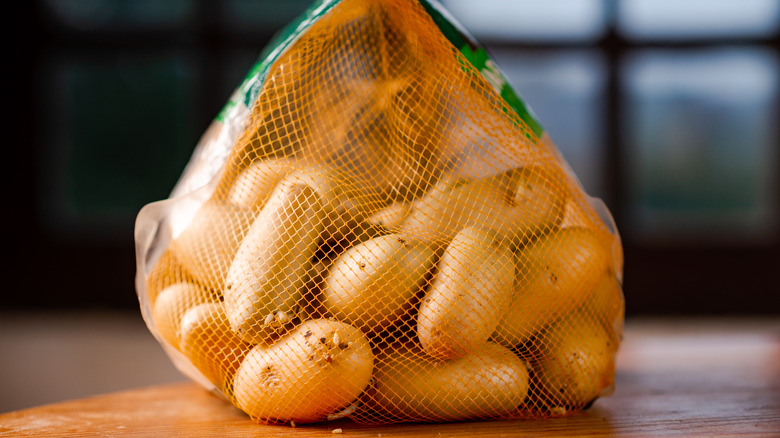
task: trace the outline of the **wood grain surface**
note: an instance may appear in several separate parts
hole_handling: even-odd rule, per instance
[[[41,406],[0,415],[0,436],[68,437],[99,436],[148,437],[152,436],[293,437],[352,436],[356,437],[537,436],[753,436],[780,437],[780,320],[646,320],[628,321],[624,341],[618,359],[616,391],[611,397],[600,399],[588,410],[559,419],[433,424],[411,424],[376,426],[361,425],[345,420],[323,424],[292,427],[254,424],[242,412],[194,384],[189,383],[150,387]]]

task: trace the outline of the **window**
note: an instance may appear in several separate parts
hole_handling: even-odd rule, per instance
[[[775,202],[777,198],[777,150],[776,121],[780,119],[777,108],[779,70],[776,56],[765,50],[741,48],[721,48],[676,51],[666,50],[639,51],[627,57],[622,76],[626,114],[625,161],[629,202],[625,224],[636,238],[654,242],[685,239],[708,241],[747,241],[762,245],[778,231],[774,227],[779,222]]]
[[[625,247],[629,312],[718,311],[768,312],[761,298],[780,257],[780,1],[764,0],[440,0],[454,18],[484,44],[517,92],[526,100],[590,194],[603,198],[615,217]],[[22,211],[12,252],[26,255],[67,254],[72,263],[58,266],[40,288],[53,291],[48,297],[15,294],[13,299],[74,305],[106,298],[102,285],[81,288],[75,300],[62,300],[62,279],[88,265],[107,282],[123,280],[124,293],[108,299],[134,306],[132,226],[138,211],[148,201],[167,197],[197,141],[275,33],[310,5],[310,0],[43,0],[31,8],[30,34],[41,36],[30,40],[25,75],[33,96],[23,102],[21,128],[29,144],[14,150],[20,164],[8,178]],[[753,297],[733,300],[734,290]],[[19,264],[20,273],[34,275],[34,271]]]
[[[45,176],[40,187],[41,220],[47,231],[64,239],[112,240],[119,233],[132,227],[133,220],[140,207],[151,200],[163,198],[168,194],[160,189],[166,183],[171,188],[176,181],[175,174],[182,171],[192,152],[192,146],[197,139],[190,128],[194,123],[196,72],[191,58],[174,52],[149,50],[142,53],[121,51],[115,53],[94,55],[81,52],[51,56],[45,66],[50,81],[39,97],[39,106],[47,109],[40,115],[39,126],[44,126],[38,151],[38,173]]]
[[[773,0],[623,0],[618,3],[618,25],[621,33],[632,40],[681,40],[697,38],[715,39],[720,38],[750,38],[771,37],[778,32],[780,9],[780,2]]]
[[[307,0],[267,0],[263,1],[249,0],[229,0],[224,2],[223,26],[228,31],[236,31],[260,33],[272,33],[292,20],[302,12],[311,2]]]
[[[195,10],[194,0],[168,0],[164,1],[150,0],[134,0],[130,1],[116,0],[45,0],[43,10],[59,25],[71,31],[106,32],[114,32],[119,30],[136,33],[154,30],[161,30],[180,29],[191,23]]]
[[[592,41],[600,37],[606,29],[606,4],[601,0],[550,0],[546,1],[528,0],[484,0],[480,1],[464,0],[447,0],[442,2],[455,18],[473,35],[478,39],[500,40],[509,42],[516,41]]]

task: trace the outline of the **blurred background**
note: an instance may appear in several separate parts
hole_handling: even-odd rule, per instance
[[[0,412],[58,400],[153,383],[183,380],[143,325],[134,288],[134,220],[142,205],[168,197],[198,140],[275,32],[309,6],[310,0],[36,0],[18,5],[17,24],[8,28],[6,60],[12,117],[5,117],[7,143],[2,174],[7,213],[2,216],[10,256],[2,265],[5,290],[0,308]],[[780,2],[771,0],[441,0],[450,13],[487,48],[512,85],[531,106],[590,194],[603,199],[614,215],[625,249],[625,289],[627,317],[779,317],[780,307],[780,167]]]

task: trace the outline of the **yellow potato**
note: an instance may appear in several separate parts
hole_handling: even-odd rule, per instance
[[[376,237],[349,249],[336,259],[329,269],[322,292],[322,301],[325,310],[336,318],[349,323],[360,329],[365,333],[379,333],[393,326],[411,311],[413,300],[425,285],[429,272],[433,269],[437,256],[431,245],[423,242],[411,240],[397,233]]]
[[[355,401],[368,385],[372,374],[374,359],[368,340],[363,333],[348,324],[328,319],[317,319],[304,322],[270,346],[256,346],[245,357],[234,379],[233,389],[236,405],[252,417],[265,421],[271,421],[305,423],[325,420],[327,415],[341,410]]]
[[[294,317],[311,267],[312,257],[319,241],[324,212],[319,196],[307,185],[283,181],[275,190],[271,197],[252,225],[237,252],[228,272],[224,294],[226,313],[233,330],[249,343],[264,343]]]
[[[257,161],[239,173],[235,180],[228,190],[227,200],[232,204],[245,209],[258,209],[262,207],[268,199],[279,181],[290,172],[292,164],[290,160],[280,159],[265,159],[267,160]]]
[[[219,302],[211,302],[198,305],[189,309],[182,317],[178,333],[180,349],[196,368],[201,371],[206,378],[223,390],[227,389],[232,377],[251,345],[240,339],[231,329],[226,316],[223,303]]]
[[[440,117],[439,112],[423,107],[433,105],[438,101],[444,102],[440,92],[441,86],[435,77],[423,78],[419,71],[395,71],[384,70],[381,79],[371,83],[352,77],[339,84],[327,84],[327,89],[338,89],[337,93],[325,93],[315,103],[316,109],[307,108],[307,112],[317,111],[316,121],[312,126],[315,139],[321,143],[321,153],[327,154],[326,161],[340,167],[349,169],[357,186],[384,202],[411,198],[420,195],[440,171],[438,149],[442,147]],[[428,99],[420,103],[421,93],[425,94]]]
[[[494,227],[516,242],[525,241],[534,234],[543,233],[550,231],[561,222],[567,197],[567,189],[561,181],[556,181],[551,171],[541,166],[528,166],[510,171],[512,180],[510,184],[511,188],[509,207],[502,206],[502,212],[497,213],[495,219],[501,224]]]
[[[408,117],[404,114],[375,113],[376,116],[363,119],[362,124],[357,130],[358,141],[346,155],[350,161],[344,163],[354,170],[356,184],[385,203],[390,202],[408,200],[422,195],[439,172],[435,142],[429,140],[418,143],[414,140],[422,140],[431,132],[423,132],[424,128],[419,125],[400,126],[394,122],[406,123],[414,121],[414,117]]]
[[[454,181],[447,179],[431,188],[423,197],[415,201],[411,212],[403,223],[401,230],[404,234],[432,240],[450,241],[463,227],[488,227],[494,223],[495,208],[506,202],[506,197],[509,189],[510,179],[506,173],[473,181]]]
[[[327,263],[328,265],[334,261],[347,250],[361,243],[369,240],[383,234],[387,234],[387,232],[371,226],[365,222],[361,222],[353,228],[350,228],[349,232],[337,237],[336,235],[322,240],[316,254],[317,260]]]
[[[556,413],[582,409],[599,396],[610,393],[613,387],[615,370],[615,356],[618,345],[598,321],[578,313],[555,324],[537,340],[542,346],[543,352],[537,361],[532,363],[538,400],[535,404]]]
[[[401,229],[409,234],[429,236],[434,239],[448,240],[465,227],[471,227],[496,230],[502,238],[510,240],[517,245],[542,232],[555,228],[562,220],[567,192],[566,187],[554,179],[551,171],[539,166],[529,166],[512,170],[496,175],[472,181],[455,181],[446,179],[429,190],[427,194],[413,203],[413,207]]]
[[[378,418],[388,418],[411,421],[454,421],[505,416],[515,410],[525,399],[529,385],[529,376],[526,363],[506,348],[496,344],[487,343],[478,349],[458,359],[441,362],[425,355],[418,347],[393,349],[382,353],[376,360],[375,382],[362,398],[364,405],[355,417]]]
[[[624,300],[622,288],[614,273],[610,270],[606,271],[590,298],[584,302],[580,311],[584,314],[591,315],[594,319],[600,323],[615,341],[617,343],[622,337],[624,317]]]
[[[562,229],[553,234],[542,237],[517,253],[518,268],[515,285],[516,289],[515,298],[499,324],[493,336],[494,341],[510,347],[521,344],[558,317],[574,311],[591,295],[600,280],[608,269],[612,259],[609,248],[602,237],[587,228],[572,227]]]
[[[243,232],[251,222],[254,215],[252,211],[243,209],[225,202],[211,200],[203,204],[187,227],[172,243],[172,249],[176,253],[185,269],[193,275],[196,280],[205,286],[220,292],[224,286],[224,281],[233,258],[241,243]]]
[[[364,216],[369,213],[371,208],[375,208],[370,199],[361,192],[344,172],[339,172],[336,168],[320,164],[313,164],[289,173],[283,180],[291,184],[300,184],[308,186],[320,197],[322,207],[326,213],[323,222],[323,239],[332,239],[339,240],[352,229],[357,227]]]
[[[171,345],[176,348],[180,348],[178,337],[178,333],[182,317],[189,309],[198,305],[216,300],[210,292],[193,283],[181,282],[169,286],[162,290],[158,296],[152,308],[152,317],[156,331],[159,335]]]
[[[585,199],[571,197],[566,203],[564,210],[564,216],[560,224],[560,228],[573,227],[601,228],[605,226],[612,235],[612,243],[611,241],[613,264],[615,275],[621,284],[623,280],[623,274],[624,258],[621,238],[613,219],[605,204],[599,198],[591,198],[585,197]],[[583,206],[583,200],[587,200],[587,206]],[[598,216],[593,216],[594,209]]]
[[[460,357],[484,344],[495,329],[512,300],[514,293],[513,284],[515,276],[514,256],[508,243],[497,237],[495,233],[484,233],[473,228],[465,228],[455,236],[445,251],[438,265],[438,271],[420,306],[417,327],[420,342],[427,353],[439,359],[448,359]]]
[[[410,202],[396,202],[378,211],[365,220],[371,226],[393,232],[399,229],[411,211],[412,205]]]
[[[191,279],[191,275],[186,272],[172,248],[167,248],[154,265],[146,278],[146,290],[149,301],[153,307],[159,294],[169,286],[182,282],[186,282]]]

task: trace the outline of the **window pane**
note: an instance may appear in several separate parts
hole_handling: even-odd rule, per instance
[[[313,2],[309,0],[227,0],[224,4],[228,30],[236,30],[263,33],[271,33],[275,32],[301,14]]]
[[[132,230],[135,217],[144,204],[167,197],[187,162],[200,133],[194,132],[195,78],[192,61],[184,56],[171,53],[157,53],[144,55],[116,53],[102,56],[58,56],[47,60],[41,73],[46,75],[45,93],[39,96],[38,106],[43,109],[39,126],[44,127],[38,153],[38,168],[44,182],[41,188],[41,218],[45,228],[60,237],[97,238],[116,238],[118,230]]]
[[[464,26],[466,30],[478,39],[513,40],[592,40],[598,38],[604,32],[606,20],[603,0],[484,0],[480,1],[466,0],[442,0],[441,2],[454,18]]]
[[[176,27],[187,24],[191,20],[194,9],[192,0],[45,0],[45,4],[52,15],[62,24],[77,30],[88,31],[92,30],[111,29]]]
[[[533,110],[580,180],[587,192],[594,196],[603,197],[604,183],[602,177],[604,172],[603,123],[603,110],[605,79],[605,67],[602,59],[593,53],[584,51],[559,51],[542,54],[511,50],[492,50],[492,54],[509,82]]]
[[[721,49],[684,52],[648,51],[629,58],[624,71],[627,118],[626,158],[629,198],[627,224],[637,236],[655,240],[689,238],[709,241],[746,239],[765,241],[774,234],[778,218],[776,205],[778,145],[775,126],[780,117],[777,110],[778,96],[778,62],[770,52],[746,49]]]
[[[703,37],[753,37],[768,36],[777,31],[780,26],[780,3],[776,0],[622,0],[619,4],[618,24],[621,32],[630,37],[640,39],[679,39]]]

